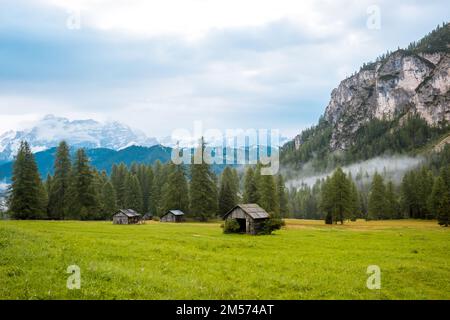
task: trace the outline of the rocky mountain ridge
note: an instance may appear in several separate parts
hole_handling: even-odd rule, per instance
[[[333,125],[333,133],[330,146],[334,150],[346,149],[351,141],[351,136],[360,128],[362,124],[373,119],[393,119],[396,115],[417,114],[427,121],[428,125],[437,125],[450,120],[450,53],[439,53],[418,55],[399,50],[388,57],[386,61],[376,63],[373,69],[363,70],[351,77],[341,82],[338,88],[333,90],[330,102],[325,111],[325,119]]]
[[[340,151],[347,150],[351,145],[356,132],[365,124],[375,119],[381,119],[391,120],[397,117],[404,118],[412,114],[420,116],[431,126],[439,126],[450,121],[450,23],[436,29],[417,43],[413,43],[405,50],[400,49],[362,67],[360,71],[344,80],[332,91],[330,101],[322,118],[333,128],[329,145],[331,151]],[[297,150],[302,146],[307,138],[301,133],[294,140],[294,145]]]
[[[47,115],[35,124],[32,128],[21,131],[8,131],[0,136],[0,163],[11,161],[16,153],[21,141],[26,140],[30,145],[34,152],[44,151],[57,146],[61,140],[66,140],[71,146],[79,148],[106,148],[116,150],[120,150],[128,147],[134,145],[150,147],[158,144],[157,139],[147,137],[144,133],[134,130],[127,126],[118,122],[111,122],[101,123],[90,119],[86,120],[70,120],[66,118]]]

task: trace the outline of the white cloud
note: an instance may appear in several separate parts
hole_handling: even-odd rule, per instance
[[[201,120],[210,126],[222,129],[231,127],[280,128],[284,135],[292,136],[306,126],[315,123],[327,104],[331,91],[344,78],[380,54],[417,39],[430,31],[445,15],[446,1],[437,1],[432,4],[414,1],[305,0],[167,0],[163,1],[123,0],[2,0],[16,10],[0,10],[0,31],[6,23],[5,33],[0,35],[2,46],[0,65],[0,132],[22,126],[23,121],[34,121],[49,113],[74,119],[118,120],[143,131],[150,136],[167,136],[176,128],[192,126],[193,121]],[[375,3],[380,4],[382,16],[381,30],[374,31],[366,29],[367,7]],[[81,9],[81,30],[72,32],[66,29],[64,19],[75,9]]]
[[[346,15],[363,10],[369,5],[369,1],[363,1],[345,0],[338,3],[334,1],[292,0],[168,0],[161,1],[157,0],[115,0],[43,0],[48,4],[69,10],[80,10],[82,23],[103,30],[112,30],[130,32],[139,35],[181,34],[191,38],[196,38],[214,29],[239,28],[244,27],[259,26],[282,19],[289,19],[306,30],[312,35],[329,34],[334,34],[345,26],[344,21],[338,14],[345,11]]]

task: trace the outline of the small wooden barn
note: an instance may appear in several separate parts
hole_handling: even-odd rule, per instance
[[[234,207],[223,216],[223,220],[231,219],[235,219],[239,223],[240,227],[240,232],[250,234],[257,234],[262,227],[262,225],[266,220],[270,218],[269,214],[257,204],[239,204]]]
[[[161,222],[183,222],[184,220],[184,212],[183,212],[180,210],[168,210],[160,219]]]
[[[139,214],[135,211],[131,209],[122,209],[113,216],[113,223],[116,224],[136,224],[140,222],[141,220],[141,215]]]

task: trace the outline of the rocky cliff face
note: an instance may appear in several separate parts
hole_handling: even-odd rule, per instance
[[[373,64],[341,82],[339,86],[332,92],[330,102],[325,111],[325,119],[334,127],[330,146],[332,150],[345,150],[351,143],[352,136],[364,123],[373,119],[391,119],[397,116],[413,113],[417,113],[431,125],[439,125],[443,120],[450,121],[450,56],[449,52],[425,53],[416,54],[401,50],[397,50],[382,61]],[[301,141],[296,141],[296,146]]]

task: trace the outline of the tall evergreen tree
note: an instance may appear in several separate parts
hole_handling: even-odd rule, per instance
[[[334,201],[334,197],[332,181],[331,177],[328,176],[325,180],[322,185],[321,191],[320,208],[325,214],[325,223],[328,224],[332,224],[334,220],[333,221]]]
[[[217,191],[216,178],[214,174],[211,170],[210,165],[205,162],[203,158],[203,154],[206,146],[203,137],[200,141],[199,147],[195,149],[196,157],[202,159],[200,164],[193,163],[191,166],[190,199],[190,212],[192,216],[197,218],[202,221],[205,221],[217,215]]]
[[[288,215],[288,199],[285,185],[283,177],[280,173],[279,175],[277,175],[276,187],[277,197],[278,206],[278,210],[277,214],[281,216],[282,217],[287,217]]]
[[[125,188],[126,188],[125,195],[125,208],[134,210],[139,213],[142,212],[142,206],[143,208],[142,199],[142,191],[137,177],[135,174],[129,173],[126,179]]]
[[[219,196],[218,202],[219,214],[224,215],[237,204],[237,192],[238,194],[237,186],[235,181],[236,177],[234,174],[232,169],[228,166],[227,166],[222,173],[220,181]]]
[[[45,198],[44,187],[40,178],[37,165],[28,143],[22,140],[13,167],[13,174],[10,192],[9,206],[13,218],[18,219],[37,219],[44,218],[46,210],[45,205]]]
[[[325,212],[326,216],[325,221],[327,224],[336,223],[339,221],[343,224],[345,219],[349,218],[353,206],[352,201],[351,184],[342,169],[338,167],[333,174],[331,178],[327,177],[322,188],[320,208]]]
[[[76,155],[76,159],[74,164],[72,177],[73,181],[72,195],[72,204],[70,207],[72,218],[76,218],[84,220],[99,218],[98,213],[100,209],[98,195],[94,182],[94,173],[90,166],[88,157],[83,149],[78,149]]]
[[[268,212],[272,214],[277,214],[279,211],[279,205],[277,197],[276,186],[274,178],[272,175],[261,175],[260,179],[259,188],[259,199],[258,204],[264,209]]]
[[[349,213],[349,217],[352,221],[356,221],[357,218],[360,217],[360,198],[356,185],[353,180],[351,176],[349,174],[348,181],[350,185],[350,204],[349,209],[350,209]]]
[[[139,181],[142,192],[142,200],[143,206],[142,211],[143,213],[147,213],[152,210],[150,210],[151,193],[153,186],[153,171],[151,167],[150,166],[142,165],[138,165],[136,169],[136,175]]]
[[[257,185],[256,183],[254,170],[250,167],[246,170],[244,181],[244,190],[243,199],[244,203],[256,203],[259,201]]]
[[[125,205],[126,181],[128,174],[128,170],[125,164],[124,163],[120,163],[119,165],[114,164],[112,168],[111,179],[111,183],[113,184],[116,194],[118,208],[124,209],[126,207]]]
[[[163,186],[165,185],[167,178],[167,170],[163,164],[158,160],[154,163],[154,170],[153,168],[154,175],[154,179],[152,191],[151,193],[152,197],[152,206],[151,211],[155,212],[155,214],[159,216],[164,214],[163,191]]]
[[[50,195],[51,188],[52,184],[52,176],[48,172],[44,185],[48,196],[49,195]]]
[[[238,171],[237,172],[236,168],[232,168],[232,180],[234,187],[236,191],[237,197],[237,202],[241,202],[240,189],[240,179]]]
[[[372,220],[383,219],[386,214],[386,191],[383,179],[381,175],[375,172],[372,182],[371,189],[369,197],[369,204],[368,219]]]
[[[443,226],[448,227],[450,223],[450,199],[446,187],[444,180],[440,175],[435,180],[432,190],[431,196],[429,198],[429,208],[432,213],[438,218],[438,223]]]
[[[392,181],[389,181],[386,187],[385,201],[386,205],[386,211],[385,218],[390,219],[400,218],[401,217],[399,211],[400,211],[400,207],[394,185]]]
[[[116,212],[117,208],[117,202],[115,190],[111,182],[107,181],[102,187],[101,194],[101,205],[102,217],[103,219],[107,219],[109,218]]]
[[[335,171],[331,179],[331,190],[332,190],[334,206],[333,211],[333,221],[340,221],[343,225],[344,220],[348,218],[350,215],[352,207],[351,196],[351,187],[346,175],[339,166]]]
[[[189,196],[188,183],[186,177],[185,171],[182,165],[176,165],[171,162],[167,182],[163,189],[163,196],[162,198],[164,206],[163,208],[165,212],[166,211],[172,209],[177,209],[182,211],[186,213],[189,211]]]
[[[59,145],[57,149],[54,165],[54,174],[51,189],[49,193],[49,201],[48,210],[49,218],[54,219],[64,219],[68,209],[69,203],[69,196],[68,191],[70,183],[71,165],[69,145],[63,140]]]
[[[432,172],[424,166],[423,166],[418,173],[418,177],[416,189],[417,190],[417,194],[419,214],[419,218],[423,219],[428,218],[432,218],[433,216],[428,209],[428,199],[431,191],[433,187],[434,180]]]
[[[449,197],[450,195],[450,165],[446,165],[448,166],[443,166],[440,171],[440,175],[443,180],[447,190],[449,193]],[[448,147],[448,150],[450,150],[450,147]]]
[[[410,171],[404,175],[401,185],[401,201],[403,208],[406,217],[411,218],[419,218],[419,213],[418,211],[419,205],[417,189],[417,185],[418,185],[415,171]]]

